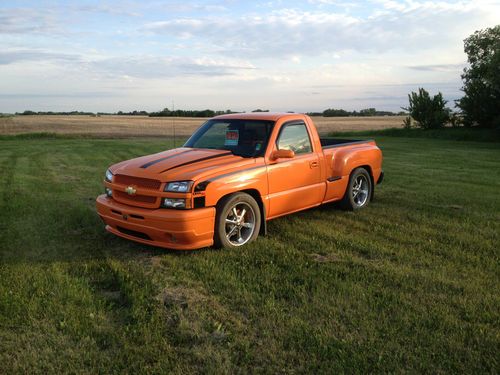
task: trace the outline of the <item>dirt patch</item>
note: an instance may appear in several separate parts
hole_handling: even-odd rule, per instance
[[[322,255],[314,253],[309,255],[314,259],[314,261],[321,263],[326,263],[339,262],[340,260],[338,257],[332,254],[326,255]]]
[[[191,304],[195,302],[200,302],[206,298],[199,292],[192,289],[181,287],[172,287],[163,289],[161,293],[156,297],[166,308],[179,307],[183,309],[187,308]]]
[[[161,256],[155,256],[151,257],[151,266],[156,268],[157,267],[161,266],[162,258]]]
[[[107,300],[115,302],[119,302],[124,298],[119,290],[102,290],[98,292]]]
[[[230,313],[214,298],[206,294],[203,289],[192,288],[181,286],[163,288],[161,293],[157,296],[157,300],[163,305],[166,321],[167,330],[181,342],[191,345],[195,342],[202,346],[211,343],[218,343],[223,342],[228,338],[230,334],[229,330],[239,326],[234,316]]]

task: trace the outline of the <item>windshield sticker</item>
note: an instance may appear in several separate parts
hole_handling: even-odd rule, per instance
[[[236,146],[238,145],[239,135],[239,131],[237,130],[226,130],[225,142],[224,145],[227,146]]]

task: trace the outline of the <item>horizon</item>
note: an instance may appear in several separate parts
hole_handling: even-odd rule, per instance
[[[42,116],[49,115],[103,115],[130,116],[139,116],[143,113],[146,115],[155,115],[160,113],[167,109],[171,112],[184,112],[184,114],[177,116],[151,116],[154,117],[203,117],[201,116],[185,116],[186,113],[193,112],[203,112],[207,111],[214,112],[214,116],[226,114],[263,113],[267,113],[271,114],[276,113],[287,113],[304,114],[312,116],[321,115],[328,110],[346,111],[348,116],[352,116],[354,113],[366,117],[393,115],[397,116],[400,115],[407,114],[407,112],[403,110],[397,112],[380,110],[372,107],[370,108],[364,108],[347,111],[341,108],[327,108],[322,111],[306,111],[302,112],[290,111],[273,111],[265,109],[257,109],[246,111],[234,111],[230,109],[223,110],[219,109],[212,109],[208,108],[202,109],[187,109],[177,108],[173,111],[169,108],[165,108],[161,110],[148,112],[144,110],[138,109],[127,111],[106,112],[102,111],[95,112],[89,111],[82,111],[77,109],[65,111],[33,111],[28,109],[23,111],[11,112],[0,112],[0,114],[7,115],[38,115]],[[362,115],[363,112],[368,110],[375,110],[375,112],[385,114],[368,114]],[[344,117],[346,116],[332,115],[331,114],[323,117]]]
[[[442,92],[450,107],[461,95],[461,74],[468,58],[463,51],[463,40],[474,32],[500,23],[500,3],[496,1],[409,1],[371,0],[356,2],[329,0],[244,2],[239,0],[167,2],[145,1],[82,1],[72,5],[62,1],[40,4],[31,0],[0,5],[0,35],[4,44],[0,56],[0,113],[13,113],[27,110],[65,112],[73,111],[102,112],[160,111],[164,108],[189,110],[193,108],[250,112],[258,108],[275,112],[321,112],[330,107],[349,111],[374,108],[380,111],[398,112],[408,104],[407,94],[422,87],[432,94]]]

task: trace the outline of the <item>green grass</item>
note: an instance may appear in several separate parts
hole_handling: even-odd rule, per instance
[[[385,182],[377,189],[375,202],[359,213],[343,212],[330,205],[270,221],[268,236],[235,251],[206,249],[194,252],[172,252],[136,244],[107,234],[95,212],[94,199],[102,190],[101,182],[106,167],[114,162],[168,148],[172,141],[137,139],[106,140],[51,137],[0,139],[0,373],[190,373],[197,371],[212,373],[292,373],[441,372],[459,373],[499,373],[500,340],[500,269],[499,265],[500,221],[500,150],[498,144],[387,137],[377,139],[384,153]]]

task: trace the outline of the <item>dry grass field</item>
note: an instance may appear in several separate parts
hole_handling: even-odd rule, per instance
[[[65,134],[82,134],[105,138],[109,137],[172,136],[173,132],[173,125],[175,124],[176,135],[185,136],[192,134],[194,130],[204,122],[205,118],[177,118],[134,116],[64,116],[60,115],[48,116],[38,116],[17,116],[0,118],[0,135],[28,133],[39,133],[43,132]],[[390,128],[402,127],[403,116],[385,117],[314,117],[313,119],[320,133],[324,134],[334,131],[352,131],[375,130]]]

